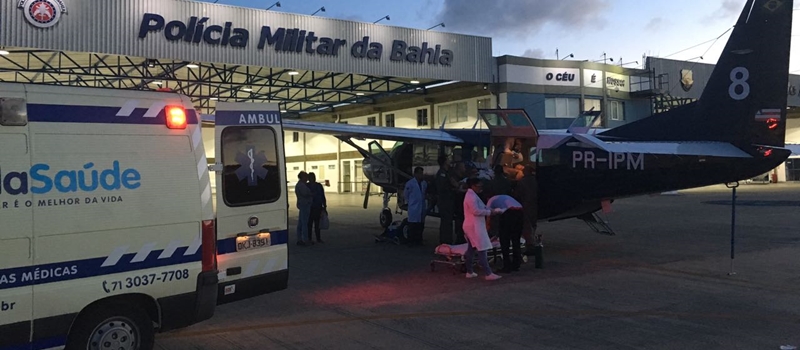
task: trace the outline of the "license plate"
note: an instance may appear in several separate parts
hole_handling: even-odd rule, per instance
[[[270,235],[268,233],[251,236],[241,237],[237,239],[237,252],[250,250],[268,247],[271,245]]]

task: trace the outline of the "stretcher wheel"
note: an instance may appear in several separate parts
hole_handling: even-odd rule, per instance
[[[379,221],[382,228],[387,228],[391,225],[392,221],[392,214],[390,209],[384,208],[381,212],[379,217]]]

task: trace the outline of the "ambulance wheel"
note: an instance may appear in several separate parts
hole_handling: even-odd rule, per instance
[[[379,218],[380,224],[383,229],[387,228],[391,225],[392,221],[392,214],[390,209],[386,208],[381,211]]]
[[[74,349],[101,350],[108,349],[143,350],[153,349],[154,344],[154,330],[152,321],[146,312],[142,309],[123,304],[111,304],[92,309],[78,319],[68,339],[67,349]]]

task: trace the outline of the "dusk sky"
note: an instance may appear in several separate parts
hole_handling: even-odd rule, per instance
[[[317,12],[317,16],[366,22],[373,22],[389,14],[390,20],[383,20],[379,24],[426,29],[443,21],[446,25],[433,30],[492,37],[494,56],[509,55],[554,59],[558,48],[560,58],[572,53],[576,60],[602,60],[604,51],[618,65],[621,57],[626,67],[636,67],[635,60],[641,65],[643,55],[685,60],[692,59],[706,63],[715,63],[730,33],[725,31],[731,28],[743,7],[745,0],[512,0],[410,0],[398,1],[376,0],[281,0],[281,7],[273,7],[271,11],[277,11],[309,15],[324,5],[326,12]],[[218,3],[264,9],[276,2],[271,0],[218,0]],[[798,35],[793,35],[793,47],[790,71],[800,73],[800,56],[794,54]]]

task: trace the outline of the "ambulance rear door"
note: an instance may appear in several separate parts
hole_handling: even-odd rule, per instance
[[[217,104],[215,118],[215,159],[217,208],[216,217],[218,265],[220,282],[218,297],[219,304],[243,299],[286,288],[288,279],[287,261],[288,219],[288,207],[281,117],[277,105],[246,103],[221,103]]]

